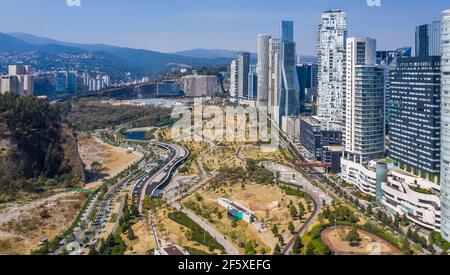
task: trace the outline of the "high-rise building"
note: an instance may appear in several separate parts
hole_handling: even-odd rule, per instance
[[[257,72],[254,72],[254,74],[257,74],[258,82],[257,89],[258,93],[257,98],[257,106],[263,106],[268,107],[269,89],[269,78],[270,56],[270,51],[269,53],[271,35],[261,34],[258,37],[258,59]],[[249,89],[249,93],[253,92]]]
[[[248,77],[248,86],[249,84],[248,91],[248,99],[251,100],[256,101],[257,99],[259,103],[259,94],[258,92],[260,87],[259,84],[259,75],[257,72],[257,65],[251,65]],[[262,106],[266,106],[264,105],[259,105]]]
[[[441,99],[442,103],[441,116],[441,176],[441,202],[442,206],[441,209],[442,213],[441,220],[441,232],[444,239],[450,242],[450,9],[443,12],[441,40],[442,44],[441,69]]]
[[[330,10],[322,14],[321,21],[318,30],[318,115],[320,117],[322,127],[329,129],[342,130],[344,122],[344,93],[345,83],[344,78],[345,56],[345,52],[347,33],[347,18],[346,13],[340,10]]]
[[[432,181],[437,183],[440,172],[440,117],[441,79],[440,57],[411,57],[397,60],[396,69],[390,71],[390,84],[392,103],[390,112],[391,118],[389,155],[393,159],[401,164],[401,166],[414,173]]]
[[[63,70],[56,73],[56,86],[55,88],[57,93],[73,93],[77,91],[78,87],[78,77],[77,72],[70,71],[66,70]]]
[[[397,60],[403,58],[407,58],[411,57],[412,53],[412,47],[403,47],[397,49],[394,51],[377,51],[376,64],[384,68],[385,70],[385,119],[387,128],[390,128],[390,110],[393,103],[391,99],[390,86],[390,72],[396,68]]]
[[[20,95],[33,95],[34,90],[34,86],[31,66],[27,65],[8,65],[8,75],[1,76],[0,92],[3,94],[8,92],[11,93],[16,93]]]
[[[280,39],[276,38],[271,38],[269,44],[269,54],[270,52],[269,61],[269,84],[268,107],[268,112],[272,117],[274,121],[280,121],[279,115],[280,111],[279,96],[281,88],[281,69],[280,65],[281,57],[280,53],[281,53]]]
[[[238,64],[237,60],[233,60],[230,66],[230,90],[229,88],[230,97],[235,98],[237,97],[238,89]]]
[[[384,95],[384,69],[375,66],[376,58],[376,40],[368,38],[347,38],[346,55],[345,122],[345,129],[343,132],[344,157],[352,160],[358,163],[367,163],[371,160],[384,156],[385,146]]]
[[[236,57],[238,70],[238,98],[248,98],[248,78],[250,66],[250,53],[246,52],[239,52]]]
[[[300,115],[299,90],[296,68],[296,44],[293,40],[293,21],[281,21],[281,31],[282,35],[280,43],[281,43],[280,63],[281,73],[281,87],[279,100],[280,106],[280,120],[284,116],[296,116]]]
[[[306,63],[304,64],[300,64],[296,66],[297,70],[297,74],[299,82],[299,92],[300,112],[302,113],[307,112],[306,104],[307,102],[311,103],[315,102],[317,95],[317,64]]]
[[[416,27],[415,39],[416,53],[416,57],[431,56],[441,56],[441,21],[434,21],[434,22]]]

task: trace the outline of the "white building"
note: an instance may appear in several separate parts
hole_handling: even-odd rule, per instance
[[[344,92],[345,84],[344,80],[345,52],[347,33],[347,18],[346,13],[339,10],[330,10],[322,14],[321,21],[318,30],[318,115],[322,122],[323,127],[327,130],[342,130],[344,122]]]
[[[440,186],[427,180],[397,168],[389,167],[390,169],[387,181],[382,183],[382,204],[395,213],[406,216],[411,222],[433,231],[440,231],[441,227],[441,207],[439,195],[440,193]]]
[[[300,136],[300,124],[301,120],[300,117],[289,117],[286,116],[282,117],[282,131],[296,140],[299,140]]]
[[[233,60],[231,63],[230,68],[230,87],[229,94],[230,92],[230,97],[235,98],[237,97],[238,87],[238,64],[237,60]]]
[[[279,114],[280,110],[279,103],[279,97],[281,86],[281,79],[280,56],[280,39],[276,38],[272,38],[269,42],[269,50],[270,54],[269,59],[269,83],[268,106],[268,112],[272,117],[273,121],[279,121]]]
[[[34,86],[31,66],[27,65],[8,65],[8,75],[1,76],[0,81],[0,92],[3,94],[9,92],[18,94],[23,96],[26,95],[33,95],[34,91]]]
[[[366,163],[373,159],[379,158],[384,156],[385,144],[385,133],[384,106],[385,102],[384,95],[384,69],[375,66],[376,60],[376,40],[368,38],[348,38],[346,47],[345,94],[345,127],[343,133],[344,157],[359,162]]]
[[[258,58],[257,69],[258,81],[257,94],[258,92],[257,98],[258,106],[268,106],[269,90],[269,79],[270,57],[270,45],[271,35],[261,34],[258,37]]]
[[[375,197],[377,194],[377,161],[372,161],[367,164],[363,164],[343,158],[341,160],[341,173],[340,175],[342,180],[353,185],[359,189],[363,194]]]
[[[446,240],[450,241],[450,9],[443,12],[442,29],[442,45],[441,68],[441,101],[442,105],[441,116],[441,185],[442,223],[441,229],[442,235]]]

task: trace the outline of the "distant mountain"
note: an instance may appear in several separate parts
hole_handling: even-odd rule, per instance
[[[35,48],[31,45],[22,40],[6,34],[0,33],[0,51],[4,52],[11,51],[27,51],[32,49]]]
[[[166,72],[172,68],[182,65],[192,66],[193,68],[205,66],[221,66],[229,63],[230,59],[225,57],[209,58],[204,58],[185,56],[141,49],[137,49],[99,44],[82,44],[65,42],[24,33],[11,33],[0,35],[0,51],[28,51],[32,50],[53,53],[70,53],[74,54],[78,53],[87,52],[100,55],[114,65],[118,62],[129,67],[135,68],[138,73],[144,74],[155,75]]]

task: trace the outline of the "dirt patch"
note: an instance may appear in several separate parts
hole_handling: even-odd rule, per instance
[[[2,219],[0,226],[0,254],[28,254],[39,247],[40,243],[45,239],[50,240],[63,232],[73,221],[76,217],[81,207],[85,202],[87,198],[87,194],[75,193],[63,193],[41,200],[22,206],[13,206],[6,209],[0,215]]]
[[[127,168],[128,166],[142,158],[142,154],[138,152],[129,153],[127,149],[110,145],[105,143],[98,138],[90,136],[85,133],[81,133],[79,137],[79,153],[82,160],[88,170],[91,170],[91,164],[96,161],[103,165],[104,169],[102,172],[108,178],[116,175]],[[99,181],[87,184],[86,188],[90,188],[94,189],[98,187]]]
[[[348,242],[344,240],[346,235],[350,232],[351,228],[352,227],[340,226],[336,228],[332,227],[324,230],[321,235],[322,239],[327,246],[337,254],[346,255],[352,254],[357,255],[402,255],[399,249],[385,240],[373,234],[363,230],[358,229],[358,233],[361,238],[361,242],[359,246],[351,246]]]

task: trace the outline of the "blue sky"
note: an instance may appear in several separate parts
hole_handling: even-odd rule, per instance
[[[69,8],[64,0],[1,0],[2,10],[7,10],[0,17],[0,32],[25,32],[71,42],[90,43],[101,43],[170,52],[194,48],[214,48],[256,51],[258,33],[279,34],[279,21],[283,19],[295,20],[295,36],[299,54],[316,54],[316,28],[320,21],[320,12],[332,8],[339,8],[348,12],[348,27],[350,36],[369,36],[377,39],[379,49],[389,49],[407,45],[414,46],[414,27],[441,18],[441,11],[450,7],[450,0],[381,0],[381,7],[369,7],[365,0],[81,0],[81,7]]]

